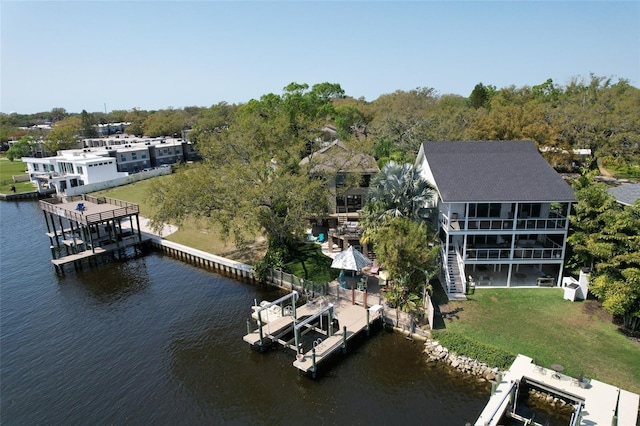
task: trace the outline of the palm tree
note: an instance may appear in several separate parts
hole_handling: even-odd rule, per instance
[[[365,231],[370,230],[375,232],[375,228],[391,218],[396,217],[406,217],[413,220],[422,221],[423,219],[419,212],[435,194],[435,188],[421,176],[420,169],[408,163],[402,165],[390,160],[372,179],[366,197],[366,203],[362,212],[362,221],[365,229],[364,242],[371,237]]]

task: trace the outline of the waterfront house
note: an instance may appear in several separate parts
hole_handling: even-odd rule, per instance
[[[60,151],[57,156],[40,158],[30,157],[23,157],[22,161],[27,164],[27,171],[31,180],[36,186],[39,192],[50,189],[55,189],[57,194],[63,194],[70,188],[111,180],[127,176],[129,173],[118,172],[115,158],[99,155],[86,150],[70,150]]]
[[[344,248],[351,244],[366,254],[366,247],[361,247],[359,241],[360,234],[358,224],[361,210],[365,202],[365,196],[371,177],[379,172],[379,168],[373,156],[350,149],[342,141],[335,140],[301,160],[300,166],[307,167],[312,175],[320,176],[326,179],[330,194],[329,203],[329,218],[320,220],[313,219],[313,232],[316,236],[322,233],[329,238],[329,247],[332,248],[334,241]]]
[[[442,244],[443,277],[450,295],[465,294],[468,285],[509,287],[524,286],[557,286],[561,285],[571,205],[575,202],[573,190],[544,159],[532,141],[456,141],[452,142],[424,142],[421,146],[416,161],[423,175],[436,189],[437,226]]]

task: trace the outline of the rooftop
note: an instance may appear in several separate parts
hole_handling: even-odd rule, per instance
[[[616,199],[618,203],[629,206],[633,205],[640,197],[640,183],[636,183],[632,184],[625,184],[615,187],[608,189],[608,192],[613,195]]]
[[[533,142],[529,141],[449,141],[445,142],[423,142],[422,149],[443,202],[564,202],[575,201],[574,193],[572,189],[541,155]]]
[[[329,171],[369,173],[373,174],[378,172],[379,168],[373,156],[360,152],[350,150],[343,142],[336,140],[325,147],[311,154],[300,161],[300,165],[311,165],[311,173],[317,173]]]

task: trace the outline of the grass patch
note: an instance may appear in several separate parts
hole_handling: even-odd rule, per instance
[[[628,179],[635,180],[640,179],[640,166],[632,164],[626,164],[618,165],[608,161],[603,160],[603,166],[612,174],[619,179]]]
[[[176,233],[164,237],[168,240],[210,253],[245,263],[252,264],[263,257],[266,248],[265,244],[259,239],[245,247],[238,247],[231,241],[224,241],[218,225],[199,219],[188,219],[183,222]],[[140,215],[149,218],[154,214],[155,208],[149,203],[148,196],[151,184],[156,179],[162,179],[168,176],[157,177],[93,193],[94,196],[105,196],[138,204],[140,209]]]
[[[31,192],[35,190],[34,186],[30,181],[15,183],[13,183],[13,175],[26,175],[26,164],[19,160],[10,161],[3,156],[0,159],[0,193],[8,194],[11,193],[10,188],[11,184],[15,185],[17,193],[24,192]]]
[[[520,353],[536,359],[544,367],[556,362],[564,366],[566,374],[577,378],[582,371],[588,377],[612,384],[636,393],[640,392],[640,345],[624,336],[613,323],[611,317],[600,306],[598,302],[591,300],[576,302],[563,300],[563,289],[479,289],[465,302],[449,301],[445,310],[449,312],[444,321],[445,330],[440,332],[457,334],[470,340],[514,354]]]
[[[323,283],[332,281],[339,275],[339,270],[331,268],[332,259],[323,254],[321,246],[317,244],[305,243],[301,243],[292,254],[294,259],[285,265],[284,271],[316,283]]]

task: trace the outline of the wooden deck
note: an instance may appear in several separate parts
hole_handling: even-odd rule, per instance
[[[53,259],[50,261],[57,267],[61,267],[67,264],[98,256],[121,249],[127,248],[146,241],[144,238],[140,242],[137,236],[131,236],[124,239],[117,244],[113,243],[98,247],[93,250],[86,250]],[[78,245],[83,241],[77,239]]]
[[[640,396],[611,385],[591,379],[587,384],[582,384],[576,379],[536,365],[532,362],[531,358],[519,354],[516,359],[498,385],[496,391],[490,399],[475,424],[476,426],[497,425],[505,412],[508,404],[509,391],[513,382],[525,380],[537,385],[546,391],[575,401],[582,401],[584,405],[582,412],[580,425],[611,425],[616,417],[618,425],[636,425]]]
[[[344,327],[346,327],[346,342],[367,328],[367,325],[380,317],[380,310],[370,311],[369,320],[367,324],[367,311],[363,306],[353,305],[343,305],[336,309],[336,315],[340,326],[331,337],[327,337],[316,347],[315,362],[316,366],[336,352],[341,349],[344,338]],[[304,355],[302,359],[297,359],[293,362],[293,366],[304,372],[313,372],[313,350],[309,350]]]

